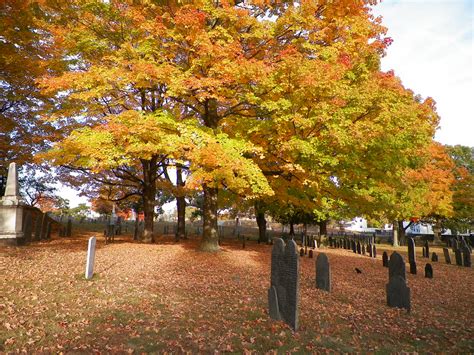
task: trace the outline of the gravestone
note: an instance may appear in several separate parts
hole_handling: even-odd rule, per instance
[[[368,247],[369,256],[372,257],[373,257],[373,245],[371,244],[369,244]]]
[[[433,269],[430,263],[427,263],[425,267],[425,278],[433,278]]]
[[[275,238],[272,249],[271,268],[271,284],[268,291],[269,309],[270,318],[277,320],[284,320],[292,329],[296,331],[298,327],[299,271],[299,260],[297,252],[297,244],[291,239],[286,245],[282,238]]]
[[[65,234],[66,237],[71,237],[72,235],[72,221],[71,217],[69,217],[67,222]]]
[[[462,248],[463,260],[463,265],[466,267],[471,267],[471,254],[469,249],[465,244]]]
[[[409,263],[412,264],[412,263],[416,263],[415,247],[415,243],[413,238],[407,238],[408,254]]]
[[[300,250],[300,257],[303,257],[305,255],[304,250],[302,247]]]
[[[422,256],[425,257],[426,257],[426,250],[424,246],[422,248]]]
[[[324,253],[320,253],[316,260],[316,288],[324,290],[330,292],[331,290],[331,276],[329,263],[327,255]]]
[[[406,279],[406,274],[405,263],[402,256],[398,253],[397,252],[393,252],[390,257],[390,259],[388,263],[389,273],[389,279],[390,279],[395,276],[400,276],[404,279]]]
[[[454,253],[456,249],[459,249],[459,243],[457,239],[453,239],[452,242],[452,250]]]
[[[451,262],[449,250],[448,248],[443,248],[443,250],[445,261],[447,264],[451,264]]]
[[[352,249],[354,253],[357,253],[357,248],[356,244],[354,240],[351,240]]]
[[[85,276],[86,279],[90,279],[93,277],[94,269],[95,255],[96,241],[96,237],[92,237],[89,239],[88,246]]]
[[[375,259],[377,256],[377,251],[376,246],[374,243],[372,247],[373,247],[372,257],[373,256]]]
[[[388,255],[386,251],[384,251],[382,256],[383,266],[384,267],[388,267],[389,264],[388,259]]]
[[[357,242],[357,253],[360,254],[361,254],[361,244],[358,240]]]
[[[427,240],[425,242],[425,257],[428,258],[429,258],[430,252],[429,248],[429,244]]]
[[[416,275],[417,273],[417,266],[416,262],[410,262],[410,273]]]
[[[30,241],[32,238],[32,230],[33,228],[32,223],[32,219],[31,212],[27,211],[26,210],[25,217],[23,223],[23,229],[24,237],[25,241]]]
[[[461,266],[463,265],[462,254],[460,249],[458,247],[456,250],[455,248],[454,254],[455,252],[456,265]]]
[[[309,258],[313,258],[313,250],[310,249],[308,254]]]
[[[433,252],[432,254],[431,261],[434,262],[438,262],[438,256],[436,252]]]
[[[314,240],[313,241],[313,249],[318,249],[318,243],[316,239]]]
[[[406,286],[405,269],[405,263],[401,255],[396,252],[393,252],[390,258],[389,265],[389,281],[386,286],[387,302],[388,307],[406,308],[409,313],[411,308],[410,297],[410,289]]]

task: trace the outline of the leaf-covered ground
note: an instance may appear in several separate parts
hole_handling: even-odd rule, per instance
[[[197,239],[191,239],[176,245],[163,236],[153,245],[134,244],[126,236],[107,246],[100,237],[96,257],[96,274],[90,282],[84,279],[84,273],[88,232],[70,239],[57,239],[16,248],[1,247],[0,266],[0,352],[136,352],[240,352],[247,350],[254,352],[304,352],[332,350],[340,352],[367,351],[392,352],[396,351],[439,352],[474,352],[474,274],[472,269],[434,262],[434,279],[423,278],[424,259],[418,254],[418,275],[407,274],[408,285],[411,289],[412,312],[388,308],[386,304],[385,285],[388,278],[388,269],[382,267],[380,247],[377,260],[340,249],[324,249],[330,259],[333,290],[330,294],[315,288],[315,259],[301,258],[300,301],[300,329],[295,334],[284,323],[271,321],[267,313],[267,289],[269,285],[271,247],[250,242],[244,251],[238,242],[225,241],[219,254],[207,254],[196,251]],[[362,270],[361,274],[355,273],[355,267]],[[441,249],[436,251],[443,261]]]

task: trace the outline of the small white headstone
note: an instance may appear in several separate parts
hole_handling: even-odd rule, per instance
[[[96,241],[96,237],[92,237],[89,239],[87,257],[86,265],[85,278],[87,279],[91,279],[93,275],[94,269],[95,253]]]

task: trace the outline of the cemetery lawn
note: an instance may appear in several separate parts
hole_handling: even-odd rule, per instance
[[[240,352],[247,350],[254,352],[318,352],[328,350],[340,352],[429,352],[474,353],[474,269],[445,264],[441,248],[432,248],[440,257],[440,262],[433,262],[434,279],[423,278],[426,259],[421,258],[421,248],[417,248],[418,275],[407,274],[407,283],[411,290],[412,313],[387,307],[385,289],[389,270],[382,267],[383,245],[378,248],[378,259],[373,259],[340,249],[324,249],[329,258],[332,276],[332,293],[315,289],[315,259],[301,258],[300,283],[300,329],[293,333],[285,323],[270,321],[267,309],[267,291],[270,281],[270,246],[248,242],[245,251],[237,241],[224,241],[221,253],[209,254],[196,251],[197,238],[174,244],[169,237],[160,237],[155,245],[132,243],[129,236],[123,236],[113,244],[105,245],[103,237],[97,240],[95,275],[92,280],[84,280],[87,239],[92,234],[85,232],[68,239],[57,239],[15,248],[0,247],[0,352],[164,352]],[[406,261],[406,248],[399,248]],[[362,270],[361,274],[355,273],[355,267]]]

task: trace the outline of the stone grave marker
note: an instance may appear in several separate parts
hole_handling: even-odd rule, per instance
[[[393,252],[390,258],[389,265],[389,281],[386,286],[387,302],[388,307],[406,308],[409,313],[411,308],[410,297],[410,289],[406,286],[405,269],[405,263],[401,255],[396,252]]]
[[[454,253],[456,249],[459,249],[459,243],[457,239],[453,239],[452,242],[452,250]]]
[[[425,257],[428,258],[429,258],[430,252],[429,248],[429,244],[427,240],[425,242]]]
[[[310,249],[308,254],[309,258],[313,258],[313,250]]]
[[[451,264],[451,260],[449,250],[448,248],[443,248],[443,250],[445,261],[447,264]]]
[[[300,257],[303,257],[305,255],[304,250],[302,247],[300,250]]]
[[[331,290],[331,278],[330,267],[327,255],[324,253],[320,253],[316,259],[316,288],[324,290],[330,292]]]
[[[388,259],[388,255],[386,251],[384,251],[382,257],[383,267],[388,267],[389,263]]]
[[[377,251],[376,246],[377,245],[373,244],[373,250],[372,254],[373,258],[376,258],[377,256]]]
[[[94,270],[95,254],[96,242],[96,237],[93,237],[89,238],[87,256],[86,265],[85,278],[90,280],[93,276]]]
[[[433,278],[433,269],[430,263],[427,263],[425,267],[425,278]]]
[[[410,262],[410,273],[416,275],[417,273],[417,266],[416,262]]]
[[[422,248],[422,256],[425,257],[426,257],[426,250],[424,246]]]
[[[412,264],[412,263],[416,263],[415,247],[415,243],[413,238],[407,238],[408,254],[409,263]]]
[[[32,238],[32,230],[33,228],[32,223],[32,219],[31,212],[27,211],[26,210],[25,217],[23,223],[23,229],[24,237],[25,241],[30,241]]]
[[[458,247],[456,250],[455,248],[454,254],[455,252],[456,265],[461,266],[463,265],[462,254],[460,249]]]
[[[463,265],[466,267],[471,267],[471,253],[467,245],[465,245],[462,247],[463,261]]]
[[[270,318],[277,320],[282,320],[289,324],[292,329],[296,331],[298,327],[299,271],[299,260],[296,243],[291,239],[286,245],[282,238],[275,238],[272,249],[271,268],[271,284],[268,291],[269,309]]]
[[[353,252],[356,253],[357,253],[357,248],[356,244],[354,240],[351,240],[352,248]]]
[[[436,252],[433,252],[432,254],[431,261],[434,262],[438,262],[438,256]]]

